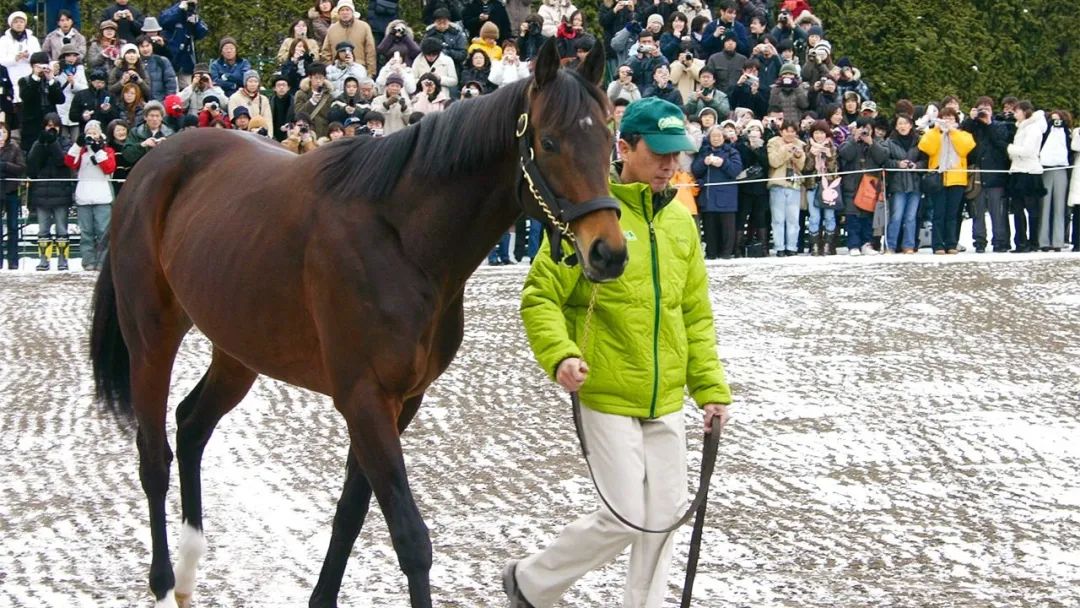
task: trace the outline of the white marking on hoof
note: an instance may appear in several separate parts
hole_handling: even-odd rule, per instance
[[[175,597],[174,590],[169,590],[163,598],[155,602],[155,608],[180,608]]]
[[[178,558],[174,569],[176,598],[180,600],[179,608],[190,605],[190,598],[195,588],[196,572],[199,560],[206,553],[207,545],[203,532],[185,522],[182,526],[178,548]]]

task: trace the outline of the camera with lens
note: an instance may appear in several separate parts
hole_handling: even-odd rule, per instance
[[[62,38],[62,44],[71,44],[73,39],[69,36],[65,36],[63,37]]]
[[[208,110],[214,111],[218,110],[220,106],[217,102],[211,102],[206,106],[210,109]]]
[[[136,74],[132,74],[130,77],[129,81],[133,83],[137,83],[140,81],[140,77]]]
[[[528,32],[530,36],[535,36],[541,34],[541,26],[534,22],[530,22],[528,28]]]
[[[301,134],[306,134],[309,132],[309,128],[307,124],[302,124],[298,126],[298,132]]]
[[[197,14],[198,10],[198,6],[197,2],[192,0],[188,0],[186,7],[186,13],[189,15]]]
[[[393,28],[392,32],[395,36],[400,37],[404,36],[406,33],[404,26],[398,25]]]

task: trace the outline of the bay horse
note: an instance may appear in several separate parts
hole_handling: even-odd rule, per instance
[[[140,480],[148,500],[153,549],[148,582],[158,608],[190,605],[198,560],[205,552],[200,467],[203,450],[219,420],[242,400],[259,373],[330,396],[347,425],[350,441],[345,483],[336,510],[329,547],[309,606],[335,607],[346,563],[374,494],[383,511],[414,608],[432,606],[429,579],[432,551],[429,535],[408,484],[400,437],[421,405],[425,390],[450,364],[463,338],[463,284],[521,212],[547,218],[564,231],[589,281],[610,280],[620,275],[626,263],[626,243],[618,222],[618,204],[608,194],[607,174],[612,140],[606,122],[610,105],[599,86],[604,68],[603,45],[597,45],[577,70],[562,70],[551,39],[540,51],[533,76],[474,100],[463,101],[387,137],[347,139],[300,156],[258,136],[212,129],[178,134],[158,146],[135,166],[113,208],[109,255],[95,287],[91,347],[97,398],[136,424]],[[194,325],[212,342],[212,361],[202,378],[176,408],[176,444],[183,518],[175,570],[170,566],[165,503],[172,456],[165,430],[171,370],[182,339]]]

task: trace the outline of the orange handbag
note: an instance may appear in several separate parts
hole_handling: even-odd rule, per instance
[[[883,175],[864,174],[861,179],[856,193],[854,199],[854,203],[855,207],[862,211],[869,213],[874,213],[878,203],[884,200],[884,184]]]

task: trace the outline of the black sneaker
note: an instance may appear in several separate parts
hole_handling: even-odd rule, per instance
[[[978,246],[974,249],[976,253],[981,254],[986,252],[986,247],[984,246]]]

